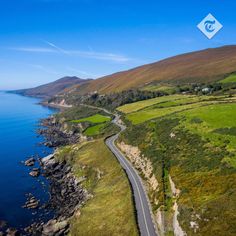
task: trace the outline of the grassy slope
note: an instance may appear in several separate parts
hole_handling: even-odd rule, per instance
[[[236,132],[234,128],[236,125],[236,103],[228,103],[226,104],[218,104],[201,107],[197,106],[193,109],[169,116],[165,117],[165,113],[160,112],[164,109],[159,109],[159,118],[135,126],[131,126],[122,137],[126,142],[139,147],[144,155],[150,158],[154,167],[155,174],[159,180],[161,191],[155,196],[160,200],[157,207],[153,201],[154,210],[163,204],[166,210],[171,212],[170,208],[171,202],[171,195],[169,192],[169,183],[165,180],[169,179],[166,176],[169,172],[177,186],[182,192],[178,201],[180,213],[179,219],[182,226],[189,235],[195,235],[194,230],[190,226],[190,220],[195,222],[200,226],[196,233],[203,236],[226,235],[232,236],[236,234],[236,215],[235,217],[236,205],[235,199],[236,197],[236,169],[235,160]],[[175,134],[174,138],[169,137],[171,133]],[[137,117],[141,116],[139,111]],[[234,97],[230,100],[234,101]],[[145,109],[151,109],[151,107]]]
[[[92,136],[100,134],[101,131],[104,127],[105,129],[106,124],[105,123],[101,123],[103,124],[100,124],[87,128],[84,133],[86,136]]]
[[[81,183],[93,196],[93,198],[87,202],[81,211],[82,213],[80,217],[74,216],[71,226],[71,235],[138,235],[138,233],[131,191],[127,177],[116,159],[105,145],[103,139],[106,137],[118,132],[119,128],[111,123],[109,118],[109,122],[98,124],[106,126],[97,133],[97,130],[95,135],[96,140],[88,143],[81,143],[60,148],[57,157],[61,161],[65,160],[72,165],[75,173],[79,177],[86,176],[86,180]],[[88,107],[79,106],[77,107],[73,107],[55,115],[58,123],[59,122],[66,126],[67,130],[73,128],[68,125],[72,125],[75,129],[79,124],[70,122],[71,120],[88,119],[93,122],[100,122],[108,119],[107,114],[100,110]],[[91,132],[90,128],[89,127],[87,132]],[[97,126],[96,123],[91,129]],[[83,130],[79,129],[81,133]],[[93,131],[91,135],[95,134]]]
[[[229,83],[236,83],[236,74],[233,74],[231,75],[220,81],[220,82],[224,84]]]
[[[200,83],[206,83],[221,80],[228,74],[236,71],[236,46],[228,46],[219,48],[205,50],[181,55],[163,60],[155,63],[149,64],[126,71],[121,72],[110,75],[104,77],[90,82],[85,86],[83,85],[78,87],[78,92],[83,93],[97,91],[102,94],[122,91],[134,88],[141,88],[153,82],[163,82],[171,84]]]
[[[232,128],[236,126],[236,104],[219,104],[206,107],[198,108],[179,114],[180,119],[180,123],[176,130],[185,130],[193,135],[197,135],[203,144],[199,147],[204,151],[201,155],[196,155],[197,160],[192,161],[198,168],[193,171],[189,168],[195,168],[189,163],[183,164],[183,161],[181,161],[185,170],[183,174],[183,168],[179,168],[177,165],[172,168],[172,174],[183,192],[179,202],[183,207],[194,207],[201,216],[202,219],[208,219],[209,223],[205,220],[197,220],[201,229],[201,235],[212,235],[216,234],[221,235],[234,235],[236,232],[236,226],[235,228],[236,218],[235,213],[236,205],[234,200],[236,196],[236,158],[235,154],[236,140],[236,136],[222,132],[216,133],[215,130],[221,130],[227,128]],[[185,218],[187,213],[182,208],[182,222],[187,226]]]
[[[84,144],[81,146],[74,159],[74,169],[77,176],[87,176],[88,180],[83,183],[92,193],[95,196],[87,202],[85,206],[81,210],[81,215],[78,217],[75,216],[72,222],[71,235],[102,235],[106,236],[113,235],[138,235],[130,187],[126,176],[120,165],[112,154],[107,148],[102,140],[98,140]],[[101,178],[97,177],[101,174]]]
[[[63,112],[59,113],[55,115],[57,118],[62,119],[65,121],[77,120],[92,116],[96,115],[97,114],[105,115],[104,112],[103,112],[100,110],[88,107],[87,106],[85,110],[85,107],[83,106],[79,106],[75,107],[67,109]]]

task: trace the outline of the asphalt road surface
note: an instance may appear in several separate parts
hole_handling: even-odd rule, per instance
[[[152,215],[150,211],[148,200],[148,199],[144,190],[144,185],[143,187],[142,181],[138,174],[132,165],[125,157],[117,147],[116,148],[115,142],[119,136],[119,134],[116,134],[106,140],[106,144],[108,147],[113,153],[117,158],[123,168],[126,172],[132,187],[133,191],[136,209],[138,221],[139,228],[140,230],[141,236],[157,236],[157,233],[156,233],[154,224],[152,220]],[[126,127],[118,122],[120,116],[116,116],[113,122],[121,128],[121,132],[124,131]]]

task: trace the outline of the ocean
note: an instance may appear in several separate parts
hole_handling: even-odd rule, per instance
[[[33,155],[39,155],[40,158],[52,153],[53,150],[38,144],[43,141],[43,137],[38,137],[36,130],[39,124],[40,119],[45,118],[56,112],[56,110],[39,105],[40,100],[35,98],[26,97],[15,94],[3,92],[0,92],[0,221],[3,220],[7,222],[10,227],[24,228],[40,218],[47,220],[52,216],[53,212],[46,212],[45,209],[31,210],[22,208],[27,199],[26,194],[31,193],[38,199],[40,200],[40,205],[43,205],[49,199],[48,186],[48,181],[42,176],[35,178],[31,177],[29,174],[31,168],[24,166],[21,162]]]

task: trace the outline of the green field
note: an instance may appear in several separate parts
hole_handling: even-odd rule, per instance
[[[74,107],[67,109],[66,110],[56,114],[55,117],[64,121],[70,121],[77,120],[88,117],[98,114],[100,114],[101,111],[97,109],[89,107],[79,106],[74,106]]]
[[[124,105],[116,109],[119,111],[126,114],[141,110],[150,106],[157,104],[163,103],[169,101],[173,101],[184,98],[183,97],[183,95],[172,95],[168,96],[165,96],[152,99],[141,101],[129,104]],[[193,96],[185,96],[185,98],[191,97]]]
[[[100,124],[93,126],[90,127],[85,130],[84,133],[86,136],[90,136],[99,135],[102,129],[103,130],[107,124],[105,123],[101,123],[103,124]]]
[[[74,107],[67,110],[63,112],[56,114],[55,117],[57,118],[57,122],[64,124],[64,128],[73,132],[78,132],[83,133],[87,136],[96,136],[96,138],[104,136],[108,136],[114,133],[114,132],[118,132],[117,127],[110,122],[112,118],[105,113],[105,112],[98,109],[92,107],[78,106],[79,107]],[[82,124],[80,125],[77,124]]]
[[[164,108],[150,108],[142,110],[137,112],[131,113],[126,116],[128,120],[130,120],[134,125],[145,122],[146,121],[154,119],[172,114],[186,110],[189,110],[197,107],[204,106],[215,103],[217,103],[213,101],[208,101],[210,102],[202,102],[184,105],[166,107]]]
[[[143,122],[161,117],[168,115],[177,113],[181,112],[185,110],[190,110],[199,107],[219,103],[219,102],[224,103],[230,101],[234,101],[234,97],[228,98],[225,96],[197,96],[175,95],[167,96],[134,103],[122,106],[117,109],[126,114],[126,118],[134,124],[144,123]]]
[[[236,83],[236,74],[233,74],[231,75],[220,81],[220,82],[224,84],[229,83]]]
[[[111,120],[112,119],[108,116],[105,116],[100,114],[96,114],[96,115],[91,116],[77,120],[73,120],[70,122],[76,123],[89,122],[95,124],[99,123],[103,123]]]
[[[144,108],[149,110],[155,108],[164,108],[184,105],[197,103],[202,102],[209,101],[213,101],[221,98],[222,97],[215,98],[217,97],[207,96],[191,96],[193,97],[185,96],[181,96],[183,97],[176,100],[168,101],[155,104],[152,106],[146,108]]]
[[[93,196],[80,211],[80,215],[73,218],[71,222],[70,235],[74,236],[79,235],[85,236],[88,235],[127,235],[134,236],[138,235],[134,210],[130,186],[125,173],[115,158],[105,145],[103,140],[100,139],[95,141],[77,145],[78,149],[74,154],[73,163],[74,172],[79,177],[86,176],[86,180],[82,184]]]
[[[211,106],[197,108],[190,111],[183,112],[178,115],[183,118],[180,127],[188,129],[188,130],[201,136],[204,140],[208,140],[214,145],[220,148],[221,147],[226,148],[231,154],[223,159],[222,161],[227,163],[232,166],[236,168],[236,155],[234,154],[236,151],[236,103],[230,104],[223,104],[209,105]]]

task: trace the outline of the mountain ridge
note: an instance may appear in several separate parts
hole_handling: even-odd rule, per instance
[[[135,88],[141,88],[146,85],[155,82],[176,84],[174,85],[189,83],[187,84],[196,83],[204,83],[215,82],[236,71],[236,45],[228,45],[222,47],[214,48],[210,48],[198,51],[191,52],[171,57],[155,62],[124,71],[105,76],[92,81],[84,85],[74,86],[79,94],[95,92],[107,94],[108,93],[119,92]]]
[[[226,46],[215,48],[210,48],[198,51],[190,52],[178,55],[148,64],[143,65],[124,71],[114,73],[94,80],[88,79],[81,79],[75,76],[67,76],[53,82],[33,88],[13,91],[14,92],[22,95],[46,98],[52,97],[58,94],[75,93],[82,95],[95,93],[104,94],[114,93],[134,89],[141,89],[148,85],[157,84],[181,85],[190,84],[204,84],[217,82],[225,78],[236,71],[236,45],[226,45]]]
[[[11,91],[12,92],[26,96],[30,96],[44,98],[48,98],[53,96],[59,93],[72,86],[85,83],[91,80],[92,79],[82,79],[75,76],[65,76],[55,81],[45,84],[32,88],[27,89],[23,89]]]

